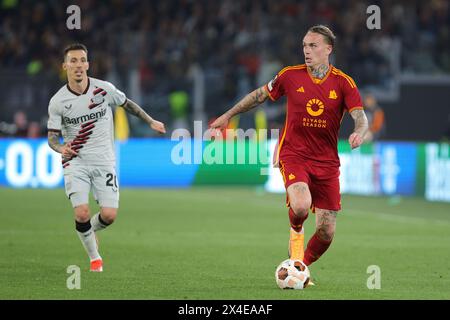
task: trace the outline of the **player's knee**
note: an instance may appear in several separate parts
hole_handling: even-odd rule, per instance
[[[290,206],[292,210],[295,214],[296,215],[301,218],[305,218],[308,214],[308,211],[310,207],[310,204],[309,204],[304,201],[291,201]]]
[[[102,218],[106,223],[111,224],[115,221],[117,214],[117,209],[115,208],[101,208],[101,216]]]
[[[327,225],[329,226],[319,226],[316,231],[319,238],[325,241],[332,241],[333,238],[335,233],[335,227],[331,225]]]
[[[75,212],[75,219],[79,222],[86,222],[90,220],[90,214],[88,205],[81,205],[74,208]]]

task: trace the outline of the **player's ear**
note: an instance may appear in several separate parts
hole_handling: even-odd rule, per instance
[[[89,70],[89,61],[85,62],[87,63],[87,66],[86,71]]]
[[[67,70],[67,66],[65,60],[62,64],[62,66],[63,70]]]

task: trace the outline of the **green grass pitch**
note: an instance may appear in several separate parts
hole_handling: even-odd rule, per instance
[[[75,232],[72,209],[62,190],[24,190],[0,189],[0,299],[251,299],[450,299],[450,204],[429,202],[416,198],[399,198],[343,196],[343,209],[338,216],[336,236],[330,248],[321,259],[310,267],[316,286],[300,291],[277,289],[274,278],[275,267],[287,257],[289,227],[287,211],[284,205],[285,196],[281,194],[269,194],[254,188],[232,188],[207,187],[188,189],[121,189],[121,204],[117,221],[108,229],[99,233],[100,251],[104,260],[104,272],[100,274],[88,272],[88,259]],[[66,286],[69,265],[78,265],[81,270],[81,290],[69,290]],[[367,268],[372,265],[380,266],[381,273],[381,289],[369,290]],[[305,224],[307,242],[315,227],[312,213]],[[91,209],[95,213],[98,206],[91,202]]]

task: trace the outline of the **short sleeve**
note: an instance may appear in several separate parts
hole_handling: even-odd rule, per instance
[[[345,75],[343,81],[343,87],[344,97],[345,107],[346,109],[349,113],[356,109],[363,109],[363,105],[361,97],[358,89],[355,82],[354,81],[350,76]]]
[[[62,123],[62,116],[60,110],[57,103],[52,99],[51,98],[48,108],[48,116],[47,129],[50,130],[61,131]]]
[[[110,97],[110,105],[113,106],[121,106],[125,104],[127,100],[127,98],[125,94],[121,91],[116,88],[112,83],[108,82],[106,82],[107,86],[106,90]]]
[[[270,82],[265,85],[265,88],[267,91],[271,100],[274,101],[278,100],[281,97],[285,94],[285,89],[283,83],[283,78],[285,77],[282,77],[281,73],[278,73]]]

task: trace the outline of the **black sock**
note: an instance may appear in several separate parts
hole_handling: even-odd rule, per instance
[[[76,223],[76,230],[81,233],[85,233],[87,231],[91,229],[91,225],[90,220],[89,220],[85,222],[81,222],[75,221]]]
[[[102,219],[101,214],[98,215],[99,222],[105,226],[109,226],[110,224],[106,222]]]

